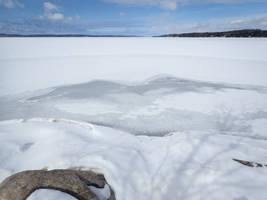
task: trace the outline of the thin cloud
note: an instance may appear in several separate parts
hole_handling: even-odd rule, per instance
[[[54,13],[47,16],[47,18],[51,20],[63,20],[64,19],[64,15],[60,13]]]
[[[24,4],[17,1],[9,0],[0,0],[0,6],[2,6],[8,8],[13,8],[17,7],[24,8]]]
[[[227,18],[216,20],[209,20],[201,22],[189,23],[174,22],[170,22],[170,20],[166,19],[150,19],[147,23],[151,25],[150,33],[151,35],[155,35],[175,33],[199,32],[209,32],[226,31],[244,29],[267,29],[267,15],[256,15],[254,16],[245,17],[231,18]]]
[[[105,34],[108,35],[145,35],[145,32],[147,32],[147,28],[146,24],[143,20],[139,21],[127,21],[129,20],[121,21],[91,21],[85,22],[73,20],[68,21],[68,19],[60,20],[42,20],[35,18],[37,19],[25,20],[8,20],[4,22],[0,22],[0,33],[19,34],[78,34],[101,35]]]
[[[43,5],[44,10],[44,14],[40,16],[40,19],[45,19],[57,21],[58,20],[64,20],[65,18],[63,14],[59,12],[55,12],[59,10],[58,6],[50,2],[44,2]]]
[[[54,10],[58,10],[58,7],[54,4],[50,2],[44,2],[44,4],[43,5],[45,10],[49,11]]]
[[[153,6],[171,10],[175,10],[179,4],[183,4],[202,3],[231,3],[258,2],[263,2],[267,0],[100,0],[102,1],[114,3],[127,5],[144,6]]]
[[[113,3],[129,5],[142,6],[156,6],[172,10],[175,10],[177,6],[177,4],[179,0],[101,0],[104,1]]]

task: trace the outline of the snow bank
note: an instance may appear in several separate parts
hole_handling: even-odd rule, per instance
[[[5,161],[0,163],[0,181],[13,173],[24,170],[46,168],[50,169],[80,167],[84,169],[92,169],[105,174],[107,180],[114,189],[118,200],[125,200],[138,199],[142,200],[181,199],[185,200],[214,199],[219,200],[256,199],[263,200],[267,198],[267,192],[264,188],[267,183],[267,168],[250,168],[233,161],[233,158],[262,162],[266,162],[267,148],[266,150],[267,141],[203,133],[185,132],[173,133],[165,137],[156,137],[136,136],[113,129],[96,126],[92,129],[78,126],[74,123],[56,123],[33,120],[19,121],[0,122],[1,145],[0,150],[0,160]],[[62,199],[66,196],[56,192],[50,192],[49,195],[58,199]],[[37,200],[38,192],[32,196],[30,200]],[[42,190],[39,194],[46,194]]]

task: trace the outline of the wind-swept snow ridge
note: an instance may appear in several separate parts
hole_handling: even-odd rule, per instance
[[[87,128],[91,130],[93,129],[92,125],[88,123],[84,122],[74,121],[76,120],[65,119],[49,118],[32,118],[28,119],[21,119],[5,120],[0,122],[0,123],[7,124],[18,123],[35,122],[41,122],[58,123],[62,123],[71,124],[73,125],[82,127]]]
[[[65,119],[49,118],[33,118],[31,119],[23,120],[23,122],[28,122],[26,121],[31,122],[31,121],[35,122],[33,121],[45,122],[62,123],[71,124],[82,127],[88,128],[92,130],[93,129],[92,125],[88,124],[90,123],[75,121],[76,120]]]

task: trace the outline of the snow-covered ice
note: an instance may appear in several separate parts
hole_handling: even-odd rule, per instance
[[[6,94],[15,93],[51,87],[61,85],[86,82],[97,79],[105,80],[138,81],[142,81],[148,78],[161,74],[169,74],[181,78],[217,82],[221,82],[242,84],[267,85],[267,81],[266,77],[267,71],[267,58],[266,54],[267,38],[259,39],[243,38],[237,39],[215,38],[0,38],[0,64],[1,68],[0,79],[0,94]]]
[[[266,182],[267,168],[250,168],[233,161],[233,158],[263,163],[267,164],[267,56],[267,39],[256,39],[148,38],[0,38],[0,181],[13,173],[24,170],[46,168],[51,169],[80,167],[84,169],[91,169],[105,174],[107,181],[114,190],[118,200],[142,199],[147,200],[177,199],[190,200],[212,199],[247,200],[256,199],[267,200]],[[69,196],[56,191],[40,190],[31,195],[30,200],[41,200],[44,195],[49,199],[74,199]]]
[[[233,84],[217,83],[184,79],[168,76],[158,76],[145,81],[133,83],[98,80],[86,83],[57,87],[35,92],[29,92],[19,95],[9,96],[0,98],[0,102],[1,120],[9,120],[21,118],[25,119],[38,117],[49,118],[53,117],[74,119],[91,123],[123,130],[136,135],[145,135],[162,136],[171,132],[182,131],[202,131],[256,138],[267,139],[266,132],[261,130],[262,125],[259,121],[267,122],[267,87],[260,86]]]

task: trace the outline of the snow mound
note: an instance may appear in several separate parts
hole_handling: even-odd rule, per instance
[[[0,160],[6,161],[0,163],[0,181],[15,172],[32,169],[82,168],[104,173],[108,182],[114,190],[118,200],[131,199],[149,200],[178,199],[189,200],[210,199],[222,200],[229,199],[233,200],[240,199],[256,199],[263,200],[267,198],[267,192],[264,188],[267,183],[267,168],[251,168],[232,161],[233,158],[265,163],[267,156],[266,141],[231,136],[212,134],[201,132],[176,132],[164,137],[135,136],[128,133],[105,127],[89,125],[94,128],[85,128],[77,123],[51,123],[56,120],[34,120],[0,122],[1,145],[0,150]],[[55,192],[50,192],[49,196],[62,200],[65,196]],[[31,200],[37,200],[38,194],[31,196]],[[42,195],[46,191],[39,191]]]

